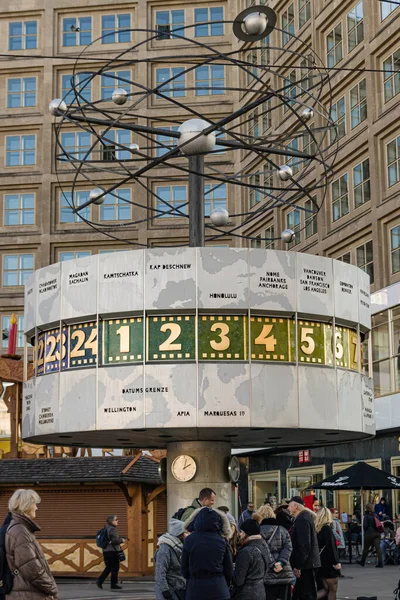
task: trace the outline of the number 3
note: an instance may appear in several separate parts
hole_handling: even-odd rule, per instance
[[[304,354],[310,355],[314,352],[315,348],[315,342],[313,338],[312,339],[311,334],[313,334],[313,328],[302,328],[301,331],[301,342],[305,342],[307,345],[302,344],[301,349]]]
[[[212,348],[217,351],[224,351],[228,349],[230,345],[230,341],[228,337],[229,331],[230,331],[229,326],[225,323],[214,323],[211,327],[211,331],[215,332],[219,330],[221,332],[219,333],[220,341],[218,342],[214,340],[209,341]]]

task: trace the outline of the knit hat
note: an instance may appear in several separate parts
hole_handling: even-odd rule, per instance
[[[252,536],[259,535],[260,533],[260,527],[257,521],[256,521],[252,519],[247,519],[241,524],[240,529],[248,536]]]
[[[227,514],[226,512],[226,515],[228,519],[231,524],[237,525],[236,520],[232,514],[228,512]]]
[[[184,522],[179,520],[180,519],[171,518],[169,522],[169,525],[168,530],[170,534],[176,537],[178,537],[183,534],[185,530],[184,527],[185,523]]]

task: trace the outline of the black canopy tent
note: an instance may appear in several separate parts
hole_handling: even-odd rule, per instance
[[[327,478],[313,487],[316,489],[331,490],[360,490],[361,502],[361,514],[364,515],[364,511],[363,490],[370,490],[395,489],[400,489],[400,478],[389,473],[376,468],[364,462],[360,461],[353,465]],[[364,531],[362,526],[362,539],[364,542]]]

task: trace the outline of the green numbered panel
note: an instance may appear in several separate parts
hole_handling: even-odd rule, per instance
[[[251,348],[251,359],[254,361],[264,361],[295,362],[295,333],[294,320],[277,317],[267,317],[255,316],[250,318]]]
[[[35,372],[36,376],[44,375],[44,368],[45,346],[45,332],[40,332],[37,336],[34,352],[35,354]]]
[[[88,323],[69,325],[69,343],[70,347],[69,362],[69,368],[80,368],[84,367],[95,366],[97,361],[98,347],[98,333],[97,322],[93,321]]]
[[[303,363],[314,364],[323,364],[333,366],[333,327],[329,324],[325,324],[312,321],[306,321],[298,320],[297,342],[298,350],[298,360],[299,364]]]
[[[336,326],[335,329],[335,339],[334,350],[336,361],[336,366],[345,368],[349,368],[350,360],[349,335],[349,331],[346,327]]]
[[[103,345],[102,364],[130,363],[143,362],[144,321],[144,317],[130,317],[126,318],[106,320],[103,323]]]
[[[167,361],[179,362],[182,361],[192,361],[196,359],[195,331],[195,316],[191,315],[183,316],[153,316],[147,317],[146,340],[146,360],[150,362]]]
[[[212,360],[247,360],[247,316],[224,316],[204,315],[199,317],[198,326],[198,352],[199,360],[203,361]]]
[[[56,372],[60,370],[60,362],[62,368],[65,369],[68,363],[67,349],[68,345],[68,327],[63,327],[61,334],[59,327],[46,332],[45,337],[45,373]]]

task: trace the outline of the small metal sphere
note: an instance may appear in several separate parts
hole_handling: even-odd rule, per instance
[[[213,150],[216,143],[216,136],[214,132],[206,135],[199,135],[202,131],[210,126],[210,123],[202,119],[191,119],[184,122],[179,128],[180,137],[178,139],[178,145],[181,149],[182,153],[186,155],[204,154]]]
[[[213,225],[219,227],[227,225],[227,224],[229,220],[229,214],[227,210],[223,208],[219,208],[213,210],[210,215],[210,219]]]
[[[65,102],[65,101],[60,98],[57,98],[52,100],[49,104],[49,111],[52,116],[61,116],[59,112],[63,113],[67,111],[67,106]]]
[[[99,205],[103,204],[104,200],[105,200],[105,196],[99,197],[102,194],[104,194],[104,190],[100,188],[95,188],[90,191],[89,198],[89,200],[94,204]]]
[[[112,94],[112,100],[115,104],[120,105],[121,105],[125,104],[128,98],[128,93],[125,89],[121,88],[115,88]]]
[[[262,35],[265,31],[267,27],[267,19],[265,14],[256,12],[250,14],[245,17],[243,21],[243,25],[245,30],[248,35],[253,35],[257,36]]]
[[[130,150],[134,152],[138,152],[140,149],[139,145],[135,143],[131,144],[130,143],[129,149],[130,147]]]
[[[279,178],[283,181],[287,181],[288,180],[293,176],[293,172],[291,167],[287,165],[282,165],[279,167],[278,174]]]
[[[307,107],[305,108],[304,108],[301,114],[303,119],[306,121],[307,121],[313,118],[314,116],[314,112],[312,108],[308,107]]]
[[[284,243],[288,244],[292,242],[294,238],[295,234],[295,233],[293,230],[289,229],[285,229],[281,234],[281,239]]]

